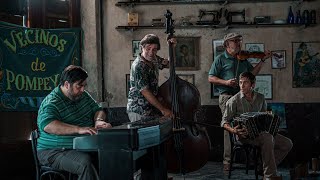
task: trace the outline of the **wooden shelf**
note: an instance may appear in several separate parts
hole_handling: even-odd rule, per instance
[[[223,28],[227,29],[232,28],[268,28],[266,27],[274,28],[281,27],[279,28],[288,27],[300,27],[305,28],[311,26],[316,26],[316,24],[305,25],[303,24],[232,24],[228,25],[200,25],[180,26],[175,26],[175,29],[188,29],[207,28],[216,29]],[[165,26],[155,26],[147,25],[149,26],[144,25],[146,26],[117,26],[116,29],[119,30],[130,30],[147,29],[165,29]]]
[[[314,1],[312,0],[221,0],[202,1],[200,0],[196,1],[186,0],[184,1],[180,0],[182,1],[175,0],[177,1],[172,0],[174,1],[167,0],[169,1],[139,1],[135,2],[125,1],[120,1],[115,4],[117,6],[127,6],[146,5],[174,5],[193,4],[220,4],[220,5],[232,3],[252,3],[271,2],[279,2],[306,1]]]

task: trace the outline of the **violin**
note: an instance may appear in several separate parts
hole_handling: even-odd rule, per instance
[[[265,57],[267,55],[263,52],[254,52],[244,51],[240,51],[237,55],[237,59],[240,60],[245,60],[249,58],[257,58],[261,59]]]

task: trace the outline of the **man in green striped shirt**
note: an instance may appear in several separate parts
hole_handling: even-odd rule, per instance
[[[60,79],[60,85],[53,90],[43,101],[39,109],[37,123],[40,134],[37,147],[39,162],[44,165],[67,171],[72,173],[78,175],[78,180],[93,180],[98,179],[96,171],[91,161],[89,154],[73,150],[73,138],[82,135],[92,135],[97,134],[97,129],[102,128],[111,128],[111,124],[105,122],[106,115],[103,110],[84,88],[87,84],[86,80],[88,76],[86,71],[82,68],[78,66],[70,65],[62,73]]]

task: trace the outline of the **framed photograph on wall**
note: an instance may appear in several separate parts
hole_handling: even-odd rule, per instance
[[[213,55],[213,60],[220,54],[224,52],[225,49],[223,45],[224,42],[223,39],[217,39],[219,40],[214,40],[212,41]]]
[[[140,52],[140,40],[132,40],[132,51],[133,57],[137,57]]]
[[[199,70],[199,42],[200,38],[198,37],[177,37],[177,44],[175,50],[175,60],[176,70]]]
[[[272,78],[272,74],[260,74],[256,76],[256,81],[254,90],[264,95],[265,97],[265,99],[272,99],[273,95]]]
[[[246,43],[245,45],[245,49],[250,52],[264,52],[264,44],[262,43]],[[248,61],[252,64],[256,64],[260,62],[260,59],[258,58],[248,58]]]
[[[286,67],[286,51],[284,50],[278,50],[276,51],[271,51],[272,55],[271,60],[272,69],[282,69]]]
[[[180,78],[194,85],[195,85],[195,75],[193,74],[177,74],[179,78]]]
[[[128,97],[128,94],[130,86],[130,74],[126,74],[125,76],[126,80],[126,97]]]
[[[286,129],[287,127],[286,120],[285,107],[285,103],[277,103],[273,102],[271,103],[267,103],[267,109],[268,111],[272,111],[272,114],[275,114],[279,116],[281,120],[280,119],[280,123],[279,128]]]
[[[293,88],[309,88],[309,87],[313,88],[320,87],[320,52],[320,42],[292,42],[292,55],[293,61],[292,59],[293,71]]]

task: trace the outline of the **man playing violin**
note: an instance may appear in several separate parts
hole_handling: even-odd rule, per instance
[[[265,52],[263,57],[261,55],[261,60],[254,68],[251,64],[247,59],[242,58],[244,54],[241,51],[241,46],[243,38],[241,34],[235,33],[230,33],[224,36],[224,44],[225,51],[221,54],[216,57],[213,62],[210,69],[209,74],[208,81],[214,84],[216,89],[219,91],[219,107],[223,116],[225,109],[225,105],[228,99],[237,93],[240,89],[238,83],[238,79],[239,75],[243,72],[251,72],[255,75],[257,75],[261,69],[266,59],[270,57],[271,55],[270,51]],[[224,171],[230,171],[231,149],[231,145],[229,136],[229,132],[225,130],[224,133],[224,153],[223,157]]]

